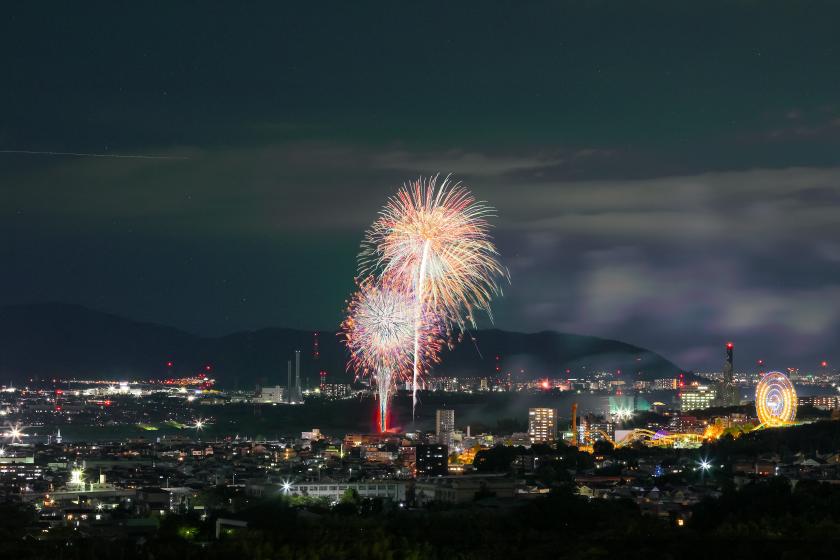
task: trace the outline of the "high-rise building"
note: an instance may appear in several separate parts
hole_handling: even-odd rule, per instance
[[[323,397],[334,399],[340,399],[352,396],[352,387],[348,384],[326,383],[321,386],[320,390]]]
[[[710,408],[717,402],[716,398],[717,394],[715,389],[711,387],[701,385],[691,390],[685,390],[680,393],[680,410],[683,412],[694,410],[702,410]]]
[[[615,424],[608,420],[596,417],[592,413],[581,418],[578,437],[579,441],[592,442],[609,440],[615,440]]]
[[[662,378],[660,379],[655,379],[652,384],[653,390],[673,390],[679,388],[679,378]]]
[[[448,446],[439,444],[435,445],[416,445],[416,474],[418,477],[427,476],[446,476],[448,473]]]
[[[798,406],[812,406],[819,409],[826,410],[834,410],[840,408],[840,396],[832,395],[820,395],[816,396],[798,397]],[[58,437],[56,439],[58,442]]]
[[[528,434],[531,443],[554,443],[557,438],[557,410],[552,408],[529,408],[529,427]]]
[[[435,433],[436,433],[438,443],[451,447],[455,428],[455,414],[454,410],[438,409],[436,413]]]

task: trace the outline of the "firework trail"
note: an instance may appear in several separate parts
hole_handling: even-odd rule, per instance
[[[490,225],[487,219],[495,215],[495,210],[487,204],[476,200],[466,188],[457,182],[450,182],[448,175],[438,186],[438,175],[428,179],[420,178],[402,187],[395,196],[391,197],[364,238],[358,266],[362,275],[377,274],[394,278],[415,294],[413,357],[413,414],[417,404],[416,391],[421,366],[423,318],[429,306],[446,326],[463,328],[467,322],[475,327],[474,310],[482,310],[493,320],[490,305],[493,297],[501,293],[500,279],[508,279],[508,273],[500,264],[497,251],[489,233]]]
[[[354,370],[357,376],[371,376],[376,384],[379,397],[379,419],[380,431],[386,432],[390,400],[398,380],[406,379],[414,361],[413,346],[416,334],[416,307],[414,294],[386,277],[376,283],[372,277],[360,283],[359,288],[348,304],[347,315],[341,326],[344,341],[351,353],[347,368]],[[423,350],[417,355],[421,364],[436,361],[440,347],[440,332],[437,319],[428,312],[423,318],[423,325],[419,333]]]

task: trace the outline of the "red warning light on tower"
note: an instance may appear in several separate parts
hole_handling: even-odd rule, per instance
[[[828,362],[825,360],[824,359],[821,363],[821,367],[826,368],[828,366]]]
[[[320,356],[319,343],[319,333],[316,331],[313,336],[313,350],[312,354],[314,360],[318,360]]]
[[[727,349],[730,349],[734,348],[734,344],[731,342],[727,342],[726,345]]]

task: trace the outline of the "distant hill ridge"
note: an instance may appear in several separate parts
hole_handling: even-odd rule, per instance
[[[0,306],[0,382],[36,377],[123,378],[160,378],[171,374],[166,362],[173,361],[172,375],[183,376],[199,372],[210,363],[213,375],[223,386],[245,388],[257,384],[286,384],[286,360],[293,360],[296,348],[301,351],[302,377],[311,385],[318,383],[318,371],[327,371],[327,381],[349,381],[352,376],[345,371],[346,353],[334,331],[320,334],[320,359],[315,363],[312,354],[313,332],[283,328],[270,328],[239,332],[219,337],[202,337],[172,327],[137,321],[76,305],[55,303]],[[593,370],[621,371],[628,381],[675,376],[681,369],[658,354],[626,343],[594,337],[546,331],[528,334],[491,329],[471,332],[452,350],[445,353],[441,364],[434,368],[433,375],[493,376],[499,355],[502,372],[513,372],[516,379],[532,379],[544,376],[577,376]]]

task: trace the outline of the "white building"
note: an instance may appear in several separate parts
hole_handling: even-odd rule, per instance
[[[284,399],[285,388],[279,385],[268,387],[262,387],[259,395],[257,399],[259,402],[269,404],[277,404],[285,402]]]
[[[286,495],[328,499],[330,501],[339,501],[349,489],[355,490],[361,498],[380,498],[398,502],[405,501],[405,482],[399,481],[373,481],[363,482],[346,482],[342,483],[332,482],[318,483],[308,482],[281,484],[248,484],[246,490],[252,496]]]
[[[453,437],[455,429],[455,410],[439,409],[436,412],[435,432],[438,441],[441,445],[445,445],[451,448],[453,443]]]

